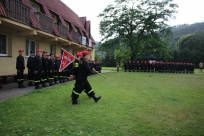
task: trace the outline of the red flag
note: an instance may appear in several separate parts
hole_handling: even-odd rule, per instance
[[[63,54],[61,60],[60,69],[59,67],[59,72],[60,72],[73,62],[75,59],[75,57],[71,54],[65,50],[63,50]]]

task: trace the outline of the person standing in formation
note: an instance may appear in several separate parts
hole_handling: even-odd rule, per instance
[[[116,63],[117,72],[119,72],[119,66],[120,68],[119,63],[119,62]]]
[[[27,61],[28,75],[28,86],[33,86],[33,82],[32,84],[34,77],[34,54],[35,52],[34,51],[30,51],[30,56]]]
[[[54,83],[57,84],[59,83],[57,82],[59,78],[59,69],[61,61],[60,63],[59,59],[60,61],[60,56],[56,55],[55,58],[55,63],[54,76]]]
[[[42,67],[42,60],[40,56],[41,56],[42,51],[41,50],[37,50],[36,52],[36,56],[34,58],[34,71],[35,85],[35,89],[41,89],[40,85],[39,87],[41,79]]]
[[[199,64],[200,72],[202,73],[203,68],[203,64],[202,60]]]
[[[82,52],[83,56],[83,58],[82,56],[79,62],[78,77],[78,81],[77,81],[75,90],[72,93],[72,104],[74,105],[79,104],[77,99],[78,99],[79,96],[84,89],[88,92],[88,95],[92,97],[96,103],[97,102],[101,99],[101,96],[97,97],[95,95],[94,90],[93,92],[92,88],[87,79],[87,77],[91,72],[88,62],[89,58],[89,54],[91,54],[86,50]],[[95,70],[94,68],[93,70]]]
[[[49,56],[47,52],[45,51],[43,51],[42,60],[42,73],[41,77],[42,87],[48,87],[46,84],[46,83],[48,79],[48,58]]]
[[[17,58],[16,62],[17,76],[18,88],[25,88],[25,86],[23,85],[24,77],[24,73],[23,75],[25,67],[24,58],[22,55],[24,51],[24,50],[21,49],[17,52],[19,52],[19,56]]]
[[[54,76],[54,72],[55,64],[54,54],[51,53],[50,55],[50,59],[48,60],[48,64],[49,78],[49,86],[55,85],[53,83]]]

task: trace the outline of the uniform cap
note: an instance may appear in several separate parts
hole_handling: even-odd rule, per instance
[[[55,54],[50,53],[50,56]]]
[[[79,52],[75,55],[78,57],[79,57],[83,56],[82,52]]]
[[[24,52],[24,50],[23,49],[19,49],[18,52]]]
[[[89,55],[90,53],[86,50],[85,49],[82,53],[84,54],[82,55]]]
[[[38,53],[43,51],[39,49],[36,51]]]
[[[34,51],[30,51],[30,53],[36,53]]]
[[[45,51],[43,51],[43,53],[48,53]]]
[[[55,58],[60,58],[60,56],[59,55],[55,55]]]

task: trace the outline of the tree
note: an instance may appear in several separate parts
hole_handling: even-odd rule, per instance
[[[197,31],[197,32],[193,34],[183,35],[176,44],[177,48],[178,46],[179,61],[192,62],[196,64],[198,64],[201,60],[204,61],[204,31]]]
[[[130,47],[131,54],[131,58],[134,59],[137,57],[140,50],[142,48],[141,41],[149,37],[158,37],[161,35],[168,34],[169,30],[170,30],[169,27],[166,22],[172,17],[175,12],[176,14],[176,9],[178,5],[173,3],[173,0],[161,0],[163,1],[155,0],[115,0],[115,5],[109,5],[104,9],[103,13],[99,14],[99,17],[103,19],[100,23],[100,34],[101,34],[103,38],[102,40],[106,40],[110,38],[111,37],[118,37],[123,38],[123,39],[129,48]]]

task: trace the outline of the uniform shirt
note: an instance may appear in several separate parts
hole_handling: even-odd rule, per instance
[[[16,64],[16,68],[17,70],[21,70],[25,69],[24,58],[23,56],[19,55],[17,58]]]
[[[81,64],[79,65],[78,76],[79,79],[82,78],[80,79],[87,78],[88,75],[92,73],[92,71],[90,69],[89,63],[85,60],[86,59],[82,57],[80,60],[80,62]]]
[[[55,66],[55,60],[50,58],[48,61],[48,70],[54,70]]]
[[[43,57],[42,58],[42,69],[43,71],[47,71],[48,69],[48,59]]]
[[[60,65],[61,61],[62,60],[59,60],[55,59],[55,68],[53,69],[58,70],[59,70]]]
[[[36,55],[34,58],[34,71],[37,71],[42,70],[42,60],[40,56]]]
[[[34,57],[32,56],[30,56],[27,61],[27,68],[30,69],[34,69]]]

